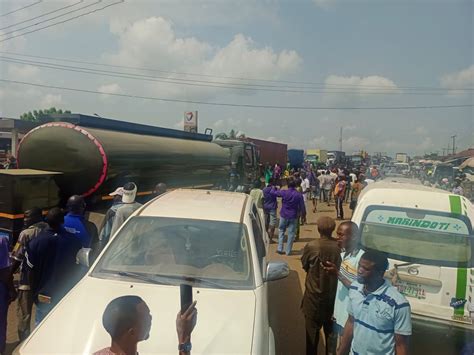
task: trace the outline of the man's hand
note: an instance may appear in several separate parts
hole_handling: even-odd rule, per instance
[[[324,262],[326,263],[322,263],[323,269],[328,273],[336,275],[338,274],[338,270],[337,265],[329,261]]]
[[[178,338],[179,343],[190,342],[191,334],[196,324],[197,320],[197,309],[195,308],[197,301],[194,301],[183,314],[179,311],[177,315],[176,322],[176,327]]]

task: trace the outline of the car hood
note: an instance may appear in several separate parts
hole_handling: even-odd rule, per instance
[[[139,354],[176,354],[178,344],[175,323],[177,313],[180,307],[180,286],[157,285],[86,277],[68,294],[21,346],[18,350],[20,354],[90,354],[110,345],[110,337],[102,326],[102,314],[107,304],[114,298],[125,295],[138,295],[146,302],[150,309],[153,318],[149,339],[138,344]],[[224,353],[241,354],[250,354],[253,337],[255,305],[255,295],[253,290],[234,290],[199,288],[193,288],[193,297],[197,302],[198,315],[197,324],[192,334],[193,354],[220,354]]]

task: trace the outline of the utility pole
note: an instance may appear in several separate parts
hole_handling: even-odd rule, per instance
[[[458,135],[455,135],[451,136],[451,137],[453,141],[452,149],[452,153],[454,156],[456,147],[455,144],[455,139],[457,136]]]
[[[339,144],[339,150],[342,151],[342,138],[343,128],[341,125],[340,129],[340,133]]]

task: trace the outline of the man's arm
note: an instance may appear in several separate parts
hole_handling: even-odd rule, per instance
[[[180,310],[178,313],[176,320],[176,327],[178,338],[179,344],[190,343],[191,341],[191,334],[196,324],[197,320],[197,310],[195,307],[197,302],[195,300],[182,315]],[[178,351],[178,355],[187,355],[191,352],[183,351]]]
[[[270,195],[278,197],[283,197],[284,191],[276,189],[275,187],[271,187],[273,188],[269,191]]]
[[[395,339],[396,355],[406,355],[410,352],[408,350],[409,340],[409,336],[407,335],[395,334]]]
[[[337,355],[345,355],[349,353],[353,337],[353,333],[354,319],[352,315],[349,315],[348,319],[345,324],[344,329],[343,335],[340,346],[337,352]]]

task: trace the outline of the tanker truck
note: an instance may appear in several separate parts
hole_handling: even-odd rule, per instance
[[[35,171],[44,171],[49,180],[53,179],[57,186],[59,196],[49,197],[46,201],[59,201],[63,204],[69,196],[76,194],[84,196],[90,209],[99,210],[107,207],[108,194],[129,181],[135,182],[139,188],[137,196],[152,195],[154,186],[160,182],[166,183],[170,188],[189,187],[200,188],[228,188],[230,176],[234,181],[234,187],[239,186],[245,191],[258,176],[258,164],[256,148],[253,143],[237,141],[212,141],[212,135],[194,133],[83,115],[74,114],[55,116],[54,120],[37,127],[26,134],[20,143],[17,154],[19,177],[26,168],[30,174]],[[6,213],[16,219],[22,217],[23,210],[17,210]],[[48,205],[43,205],[38,201],[20,205],[24,208],[32,204],[42,208],[52,207]],[[28,199],[28,195],[23,192],[13,198]],[[0,217],[4,215],[6,211],[0,211]]]

